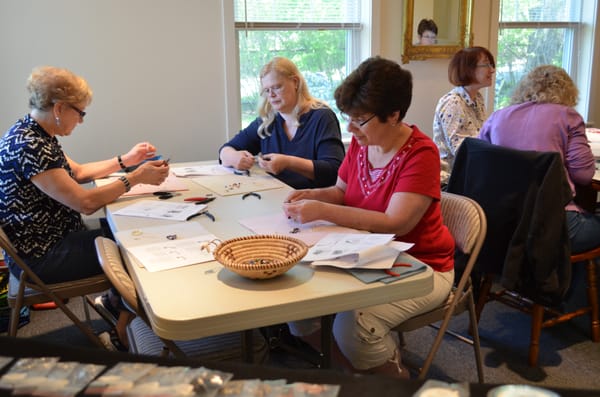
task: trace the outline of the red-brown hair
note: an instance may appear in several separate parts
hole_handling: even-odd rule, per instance
[[[476,81],[475,74],[481,55],[483,55],[488,59],[490,64],[495,68],[495,62],[494,57],[488,49],[476,46],[462,49],[455,53],[450,62],[448,68],[448,78],[451,83],[456,86],[466,86],[471,84]]]

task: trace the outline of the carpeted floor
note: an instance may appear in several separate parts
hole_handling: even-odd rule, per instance
[[[532,369],[526,364],[529,333],[529,317],[498,303],[490,303],[484,309],[480,325],[485,378],[486,383],[512,384],[529,384],[544,386],[589,389],[600,388],[600,343],[591,343],[586,318],[542,331],[540,359],[540,366]],[[452,382],[477,382],[473,348],[447,335],[427,377]],[[31,311],[31,322],[20,329],[18,335],[22,337],[32,337],[51,342],[73,346],[91,346],[77,328],[69,324],[69,320],[58,310],[44,311]],[[406,347],[402,354],[405,363],[417,369],[428,352],[436,331],[428,327],[420,330],[405,334]],[[312,364],[279,348],[270,350],[268,365],[296,368],[311,368]],[[468,320],[466,314],[454,319],[451,329],[466,336]],[[109,326],[92,311],[94,329],[98,331],[107,330]],[[83,316],[82,301],[75,298],[68,305]]]

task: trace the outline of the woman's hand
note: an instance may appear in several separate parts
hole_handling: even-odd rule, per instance
[[[288,168],[289,161],[292,156],[285,155],[283,154],[271,153],[269,154],[264,154],[258,158],[258,165],[266,171],[272,174],[277,175],[283,171]]]
[[[314,199],[315,193],[314,189],[302,189],[298,190],[294,190],[288,194],[284,201],[286,203],[290,203],[304,199]]]
[[[233,147],[226,146],[221,149],[220,156],[221,161],[224,166],[232,167],[238,170],[248,170],[253,166],[255,161],[254,157],[251,153],[246,150],[235,150]]]
[[[138,143],[128,152],[121,157],[125,165],[129,167],[136,165],[155,156],[156,154],[156,147],[148,142],[141,142],[143,143]]]
[[[156,160],[154,161],[149,161],[143,164],[135,170],[132,174],[133,183],[141,183],[153,185],[159,185],[164,182],[167,177],[169,173],[169,166],[165,161],[161,160]]]
[[[321,219],[321,210],[328,204],[315,200],[310,200],[304,199],[292,202],[284,202],[283,209],[288,218],[302,224],[316,220]]]

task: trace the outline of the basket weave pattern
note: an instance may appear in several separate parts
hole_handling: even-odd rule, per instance
[[[214,252],[215,259],[225,267],[242,276],[254,279],[265,279],[275,277],[286,272],[305,256],[308,250],[307,245],[298,239],[280,235],[255,235],[235,238],[222,242]]]

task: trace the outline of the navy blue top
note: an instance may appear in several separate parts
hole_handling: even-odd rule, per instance
[[[267,154],[272,153],[279,153],[313,160],[315,180],[311,180],[295,172],[286,169],[274,177],[296,189],[323,187],[334,185],[337,178],[337,172],[344,157],[345,151],[341,138],[339,122],[333,111],[328,108],[320,108],[311,110],[301,115],[299,120],[300,124],[295,135],[290,141],[283,128],[284,122],[282,117],[278,112],[273,123],[267,128],[271,135],[263,139],[258,136],[258,128],[262,122],[261,117],[257,118],[228,142],[221,147],[219,153],[224,146],[229,146],[237,150],[246,150],[255,155],[259,153]]]
[[[63,239],[65,235],[72,231],[84,230],[85,228],[80,214],[50,197],[37,188],[31,180],[32,177],[49,169],[63,168],[72,176],[72,172],[60,145],[55,137],[51,137],[32,117],[28,115],[16,122],[0,140],[0,222],[8,237],[15,246],[17,253],[25,259],[42,257],[55,244]],[[10,268],[14,265],[12,258],[4,257]]]

